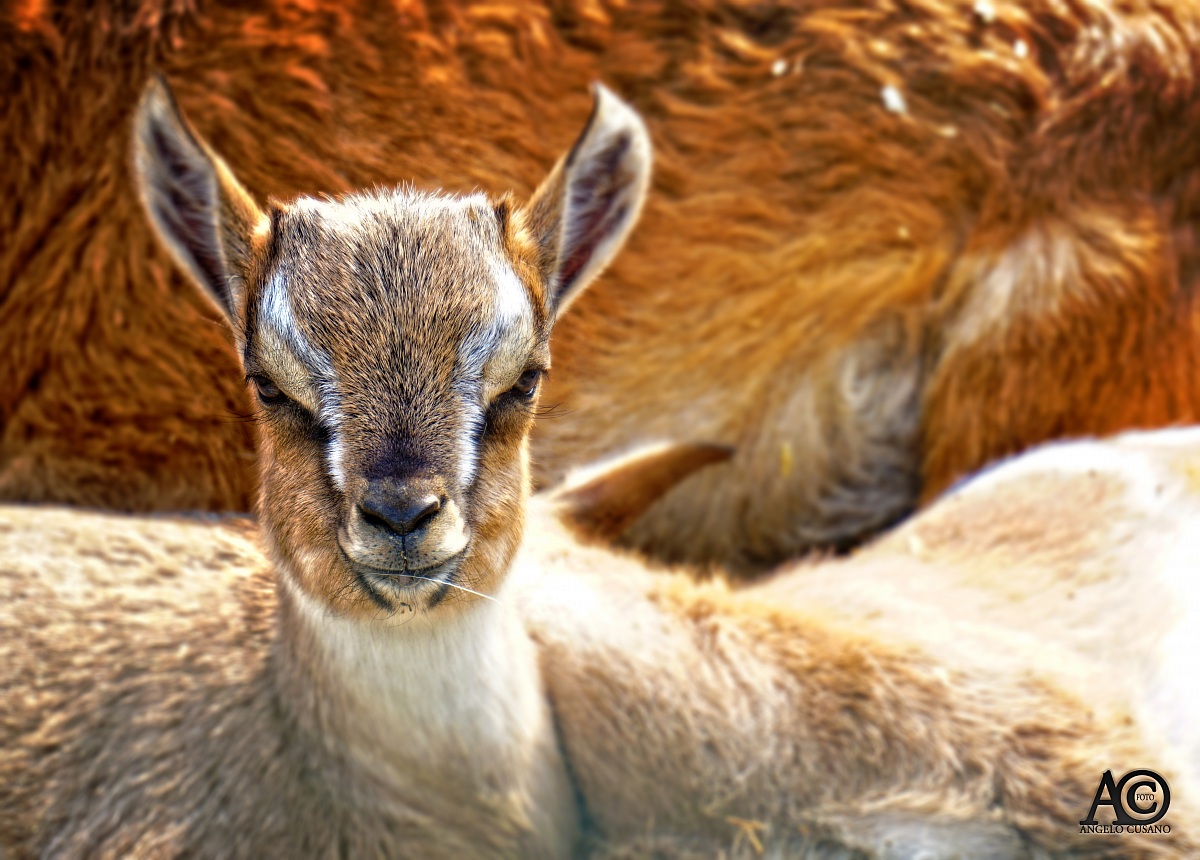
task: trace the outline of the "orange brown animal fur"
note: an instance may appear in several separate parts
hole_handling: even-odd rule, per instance
[[[606,278],[575,307],[556,333],[556,364],[534,440],[535,478],[549,484],[575,465],[649,439],[695,437],[735,447],[733,462],[693,476],[626,533],[627,543],[670,559],[756,568],[812,546],[852,544],[991,460],[1049,438],[1197,420],[1194,288],[1198,197],[1196,4],[889,2],[542,3],[193,5],[145,0],[139,4],[9,3],[0,14],[4,210],[0,217],[0,495],[147,511],[176,508],[247,509],[253,494],[252,433],[225,333],[153,241],[127,183],[126,130],[138,94],[153,69],[165,71],[200,130],[209,135],[258,200],[402,181],[528,193],[586,113],[585,84],[606,79],[646,115],[659,158],[643,228]]]

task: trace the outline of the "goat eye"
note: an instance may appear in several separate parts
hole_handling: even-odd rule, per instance
[[[515,385],[510,389],[510,393],[517,396],[528,399],[532,397],[537,390],[538,386],[543,374],[541,370],[531,369],[524,372],[518,379]]]
[[[262,404],[266,406],[278,405],[289,399],[268,377],[260,375],[254,375],[250,378],[255,387],[257,395]]]

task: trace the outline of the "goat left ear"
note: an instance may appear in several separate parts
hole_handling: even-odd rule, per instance
[[[667,443],[641,448],[626,456],[586,469],[569,477],[563,486],[551,492],[550,498],[558,518],[579,538],[586,541],[613,542],[663,495],[699,469],[729,460],[734,452],[731,447],[710,443],[692,442],[688,443]]]
[[[524,222],[536,244],[539,266],[547,284],[547,297],[551,314],[556,317],[605,268],[619,250],[639,214],[649,183],[652,156],[649,134],[637,113],[601,84],[594,85],[594,109],[581,136],[542,183],[523,212]]]

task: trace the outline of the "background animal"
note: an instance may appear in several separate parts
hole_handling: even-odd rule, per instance
[[[333,3],[6,2],[0,10],[0,139],[7,157],[0,179],[0,370],[0,497],[139,510],[247,510],[253,498],[253,432],[224,329],[153,240],[128,183],[128,127],[138,92],[155,69],[177,83],[181,103],[259,200],[403,181],[527,194],[587,113],[586,84],[606,80],[648,119],[658,165],[641,232],[556,332],[556,360],[533,441],[536,481],[553,483],[573,465],[655,438],[696,438],[734,447],[733,461],[691,477],[624,533],[626,543],[672,561],[717,562],[749,572],[811,547],[853,545],[991,460],[1048,439],[1197,420],[1195,280],[1197,273],[1197,5],[1089,2],[705,2]]]
[[[1200,549],[1200,428],[1125,433],[1110,440],[1049,444],[998,465],[961,486],[898,529],[839,564],[812,567],[812,575],[777,578],[749,591],[756,599],[828,613],[856,626],[920,643],[934,653],[977,662],[1031,664],[1093,705],[1125,710],[1167,749],[1161,761],[1200,781],[1200,690],[1193,680],[1200,671],[1200,592],[1196,575]]]

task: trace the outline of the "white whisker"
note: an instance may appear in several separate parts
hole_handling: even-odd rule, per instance
[[[384,574],[390,576],[405,576],[414,579],[418,579],[440,585],[446,585],[480,597],[498,604],[502,604],[499,600],[490,595],[469,588],[450,581],[441,580],[406,572],[391,572]]]

